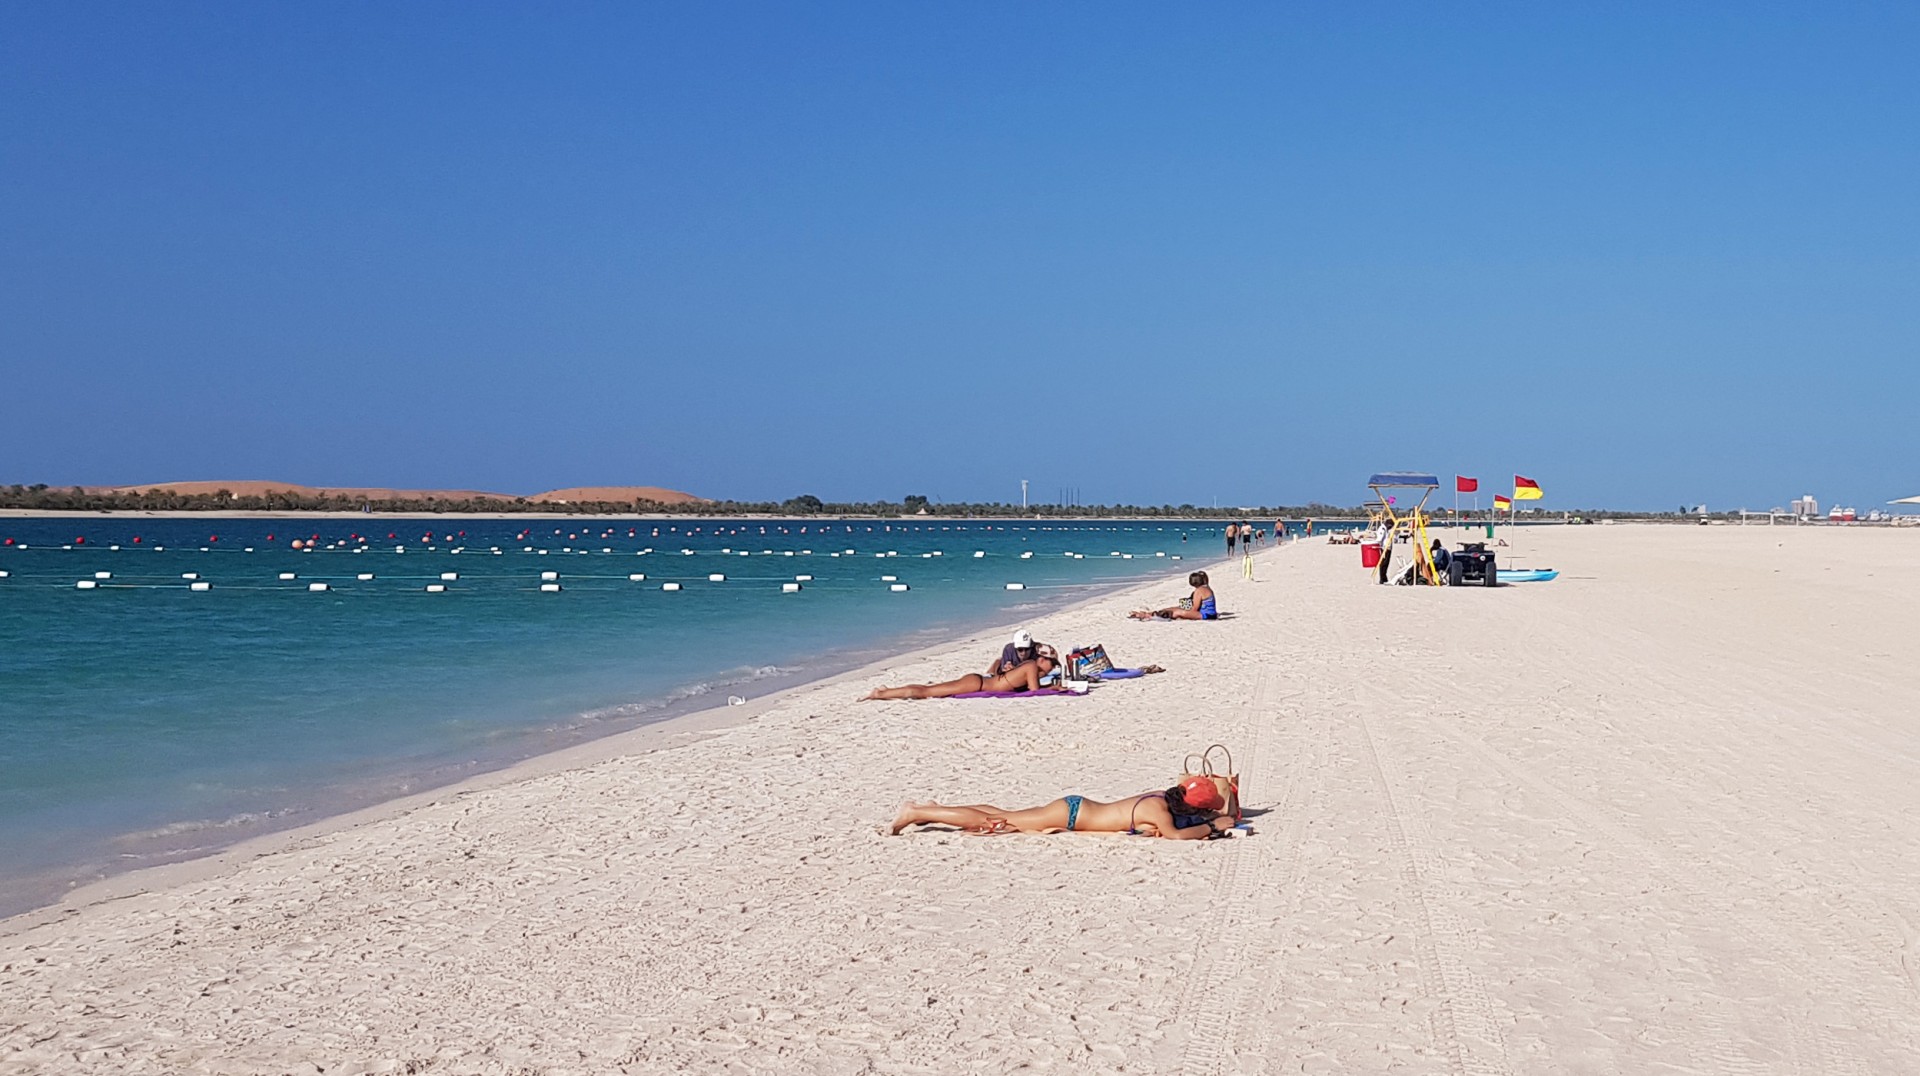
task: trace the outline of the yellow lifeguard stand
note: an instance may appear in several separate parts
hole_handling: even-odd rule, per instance
[[[1430,585],[1441,585],[1441,579],[1433,564],[1426,529],[1428,517],[1424,510],[1425,501],[1440,487],[1437,475],[1398,472],[1372,474],[1367,483],[1377,498],[1381,521],[1374,526],[1386,528],[1385,541],[1390,543],[1402,531],[1408,534],[1415,572],[1421,574]],[[1395,498],[1388,495],[1387,490],[1418,490],[1419,498],[1413,505],[1396,511]]]

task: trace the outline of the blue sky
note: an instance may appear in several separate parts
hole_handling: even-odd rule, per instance
[[[1135,5],[1123,4],[27,5],[0,12],[0,378],[8,391],[0,482],[101,483],[260,477],[315,484],[466,487],[525,492],[578,484],[661,484],[715,497],[1011,499],[1076,486],[1084,502],[1358,503],[1370,470],[1533,476],[1555,507],[1773,506],[1803,493],[1865,505],[1920,492],[1913,428],[1920,388],[1920,9],[1912,5]]]

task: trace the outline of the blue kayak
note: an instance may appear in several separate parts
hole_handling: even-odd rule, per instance
[[[1499,568],[1497,578],[1500,583],[1538,582],[1551,581],[1560,574],[1556,569],[1515,569]]]

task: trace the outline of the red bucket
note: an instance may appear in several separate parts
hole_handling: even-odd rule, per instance
[[[1381,546],[1376,543],[1361,543],[1360,548],[1362,567],[1367,568],[1377,568],[1381,558]]]

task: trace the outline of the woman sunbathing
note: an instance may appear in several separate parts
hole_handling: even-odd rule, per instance
[[[863,698],[870,700],[941,698],[976,692],[1041,692],[1040,680],[1053,671],[1056,662],[1042,651],[1035,658],[999,675],[988,677],[972,673],[966,674],[956,679],[936,684],[921,684],[877,688]],[[1056,693],[1059,689],[1049,689],[1049,693]]]
[[[1231,830],[1233,823],[1221,813],[1225,803],[1212,781],[1199,776],[1162,792],[1152,792],[1106,804],[1073,794],[1042,806],[1012,811],[988,805],[947,806],[932,802],[904,804],[888,830],[895,835],[911,825],[944,824],[977,834],[1080,832],[1124,832],[1182,840],[1209,839]]]
[[[1218,618],[1215,594],[1209,584],[1207,574],[1203,571],[1193,571],[1189,577],[1189,583],[1194,589],[1191,595],[1178,606],[1157,610],[1137,610],[1129,613],[1129,618],[1138,619],[1214,620]]]

